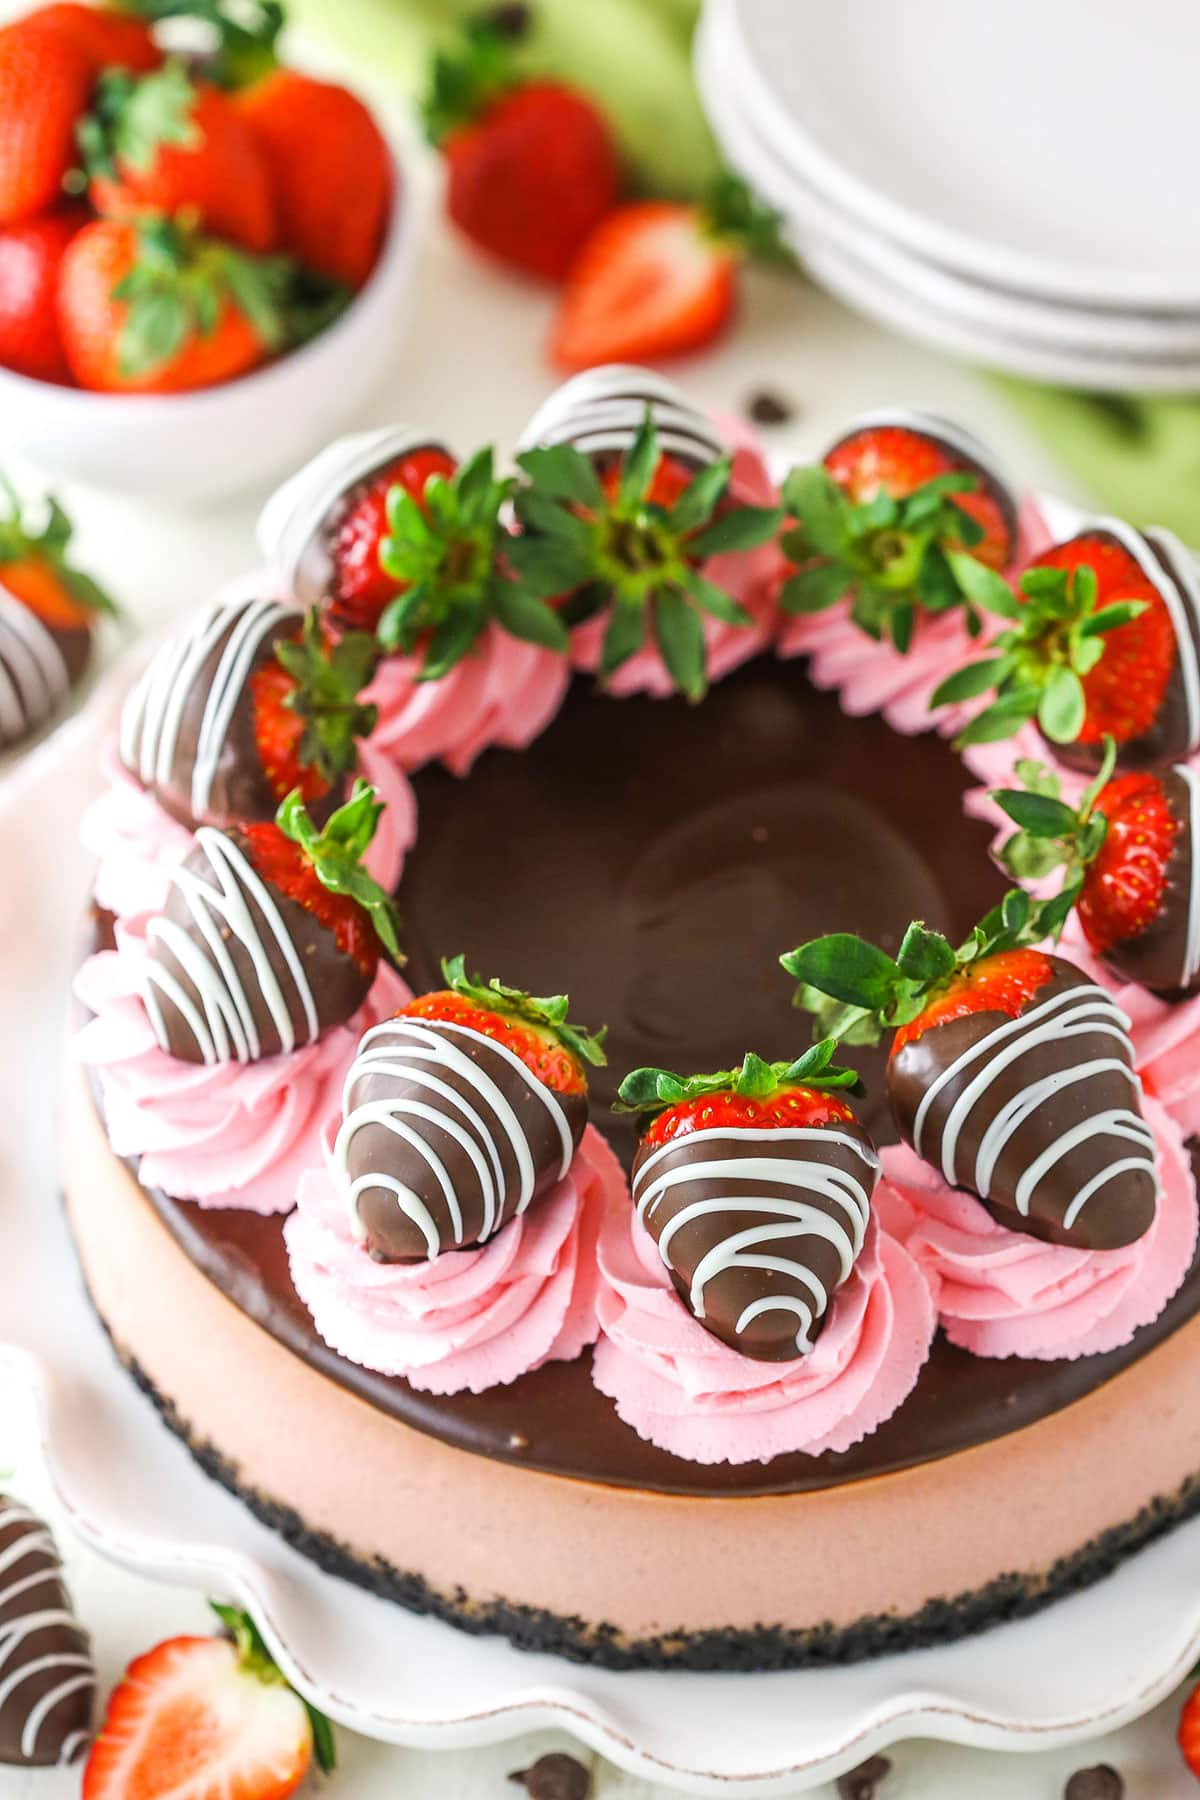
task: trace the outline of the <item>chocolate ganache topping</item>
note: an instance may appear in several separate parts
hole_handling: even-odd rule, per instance
[[[678,1294],[699,1322],[726,1345],[759,1361],[789,1361],[809,1353],[827,1322],[836,1292],[849,1278],[864,1244],[880,1162],[870,1138],[833,1090],[854,1085],[855,1076],[832,1065],[833,1041],[828,1039],[793,1064],[769,1064],[749,1055],[739,1070],[682,1080],[662,1070],[636,1070],[620,1088],[624,1106],[654,1116],[634,1159],[631,1188],[638,1219],[651,1233]]]
[[[567,1025],[565,995],[539,1000],[493,982],[487,986],[465,976],[462,957],[443,965],[449,988],[422,998],[364,1035],[345,1085],[344,1118],[335,1143],[335,1161],[346,1183],[353,1227],[378,1260],[409,1262],[435,1258],[441,1251],[484,1242],[566,1176],[588,1120],[584,1062],[602,1060],[600,1041]]]
[[[0,1763],[37,1766],[70,1764],[82,1754],[91,1734],[96,1681],[88,1636],[76,1619],[65,1587],[57,1548],[48,1527],[22,1504],[0,1494]]]

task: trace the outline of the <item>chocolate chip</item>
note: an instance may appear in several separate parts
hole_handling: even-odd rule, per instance
[[[1098,1765],[1075,1772],[1069,1779],[1064,1790],[1064,1800],[1121,1800],[1125,1792],[1125,1784],[1119,1773],[1109,1765]]]
[[[497,5],[488,10],[484,16],[488,25],[499,35],[513,41],[521,40],[527,36],[532,26],[532,10],[527,4],[514,3]]]
[[[587,1800],[591,1792],[591,1777],[589,1771],[572,1756],[561,1753],[552,1753],[540,1758],[527,1770],[511,1772],[509,1781],[524,1785],[532,1800]]]
[[[756,423],[766,425],[784,424],[794,418],[796,411],[795,406],[777,393],[769,390],[759,390],[750,399],[747,410],[751,419]]]
[[[839,1777],[836,1785],[839,1800],[875,1800],[877,1787],[889,1774],[892,1766],[888,1758],[881,1756],[874,1756],[853,1770]]]

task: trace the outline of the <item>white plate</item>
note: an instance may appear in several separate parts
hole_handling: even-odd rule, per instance
[[[0,1178],[0,1346],[0,1381],[33,1390],[52,1482],[85,1540],[122,1564],[236,1599],[253,1610],[289,1678],[337,1720],[372,1737],[417,1746],[477,1745],[556,1723],[631,1771],[700,1795],[771,1795],[811,1788],[900,1737],[921,1735],[985,1748],[1042,1749],[1078,1741],[1137,1717],[1169,1692],[1200,1650],[1200,1523],[1181,1529],[1099,1586],[1033,1619],[948,1648],[836,1670],[763,1676],[612,1674],[517,1652],[500,1639],[471,1639],[438,1622],[416,1618],[317,1571],[201,1474],[118,1366],[84,1300],[56,1194],[51,1100],[60,1035],[58,1020],[76,948],[89,869],[75,842],[75,821],[96,780],[97,749],[115,714],[119,694],[112,683],[5,825],[26,852],[6,864],[0,896],[0,1077],[11,1121]]]
[[[1007,0],[1003,7],[925,0],[884,7],[873,0],[709,0],[729,12],[744,40],[754,79],[754,107],[774,143],[790,145],[789,160],[836,202],[914,250],[986,280],[1033,293],[1100,304],[1195,310],[1200,304],[1200,242],[1195,229],[1195,71],[1200,29],[1193,0],[1146,0],[1133,11],[1123,0]]]
[[[831,245],[935,313],[952,315],[970,328],[1090,355],[1200,359],[1200,314],[1125,312],[1038,299],[977,281],[911,253],[825,196],[787,162],[785,149],[770,142],[746,92],[744,47],[725,13],[710,7],[696,36],[694,68],[707,114],[727,160],[784,216],[803,255],[810,246]]]

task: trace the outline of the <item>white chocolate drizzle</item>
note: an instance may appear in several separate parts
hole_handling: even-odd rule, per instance
[[[645,1223],[675,1186],[715,1181],[727,1184],[730,1191],[684,1204],[658,1235],[657,1248],[666,1269],[672,1270],[671,1241],[682,1228],[706,1215],[754,1213],[778,1221],[731,1232],[698,1261],[691,1281],[689,1303],[697,1319],[705,1319],[705,1286],[731,1269],[754,1269],[787,1275],[808,1291],[809,1300],[789,1292],[760,1297],[745,1307],[734,1327],[738,1335],[766,1311],[791,1311],[798,1319],[796,1346],[803,1355],[812,1349],[812,1327],[825,1315],[832,1297],[814,1271],[798,1258],[764,1252],[763,1246],[803,1235],[824,1239],[834,1247],[840,1261],[839,1287],[848,1278],[863,1247],[879,1161],[862,1141],[833,1127],[710,1130],[667,1141],[640,1165],[632,1191],[639,1221]],[[869,1172],[863,1179],[822,1157],[738,1154],[747,1143],[761,1143],[765,1152],[790,1144],[836,1145],[853,1153]],[[795,1198],[760,1191],[760,1184],[782,1185],[798,1191]],[[713,1154],[685,1160],[677,1153],[700,1145]],[[818,1196],[843,1215],[816,1206],[805,1194]]]
[[[343,1120],[334,1145],[334,1161],[347,1183],[351,1226],[358,1238],[366,1236],[359,1213],[360,1198],[371,1189],[386,1192],[422,1233],[430,1260],[447,1246],[430,1208],[415,1190],[384,1171],[370,1171],[350,1180],[349,1161],[353,1138],[366,1126],[380,1126],[402,1141],[426,1164],[444,1200],[452,1228],[451,1245],[461,1245],[467,1237],[459,1198],[450,1172],[429,1141],[428,1127],[442,1131],[465,1152],[479,1185],[483,1210],[482,1227],[470,1240],[486,1242],[506,1219],[501,1140],[506,1140],[516,1164],[519,1186],[516,1215],[524,1213],[533,1197],[537,1173],[528,1138],[515,1108],[496,1080],[456,1040],[474,1041],[501,1059],[548,1113],[562,1149],[558,1179],[566,1175],[575,1151],[569,1118],[557,1095],[504,1044],[453,1021],[402,1016],[377,1025],[364,1034],[343,1088]],[[393,1078],[401,1090],[385,1097],[355,1103],[357,1084],[371,1077]],[[465,1094],[444,1078],[449,1074],[462,1083]]]
[[[292,610],[276,600],[236,598],[217,604],[159,650],[128,697],[121,718],[119,745],[120,760],[147,786],[170,786],[183,718],[198,679],[219,642],[228,633],[208,690],[197,736],[190,791],[191,812],[196,819],[203,818],[210,808],[213,785],[236,706],[262,644],[281,622],[294,617]]]
[[[168,1000],[186,1023],[207,1065],[235,1060],[244,1064],[264,1054],[252,1004],[229,951],[231,939],[244,949],[253,968],[255,980],[285,1052],[297,1048],[297,1034],[287,996],[249,902],[252,898],[279,952],[304,1019],[309,1043],[320,1034],[316,1003],[299,954],[269,888],[231,838],[214,828],[201,828],[195,839],[215,877],[215,885],[184,865],[173,869],[171,883],[182,895],[200,936],[199,940],[173,920],[157,916],[147,928],[147,941],[166,950],[199,996],[199,1005],[162,957],[149,957],[143,979],[143,1000],[161,1048],[169,1050],[169,1036],[158,995]]]
[[[0,747],[18,742],[50,717],[65,700],[71,687],[68,667],[54,635],[24,603],[0,586]]]
[[[1102,988],[1089,984],[1065,990],[990,1031],[987,1036],[962,1053],[928,1085],[914,1118],[913,1147],[920,1156],[929,1113],[939,1095],[953,1082],[964,1081],[941,1127],[940,1164],[944,1178],[952,1187],[965,1184],[986,1197],[998,1162],[1009,1141],[1033,1114],[1069,1087],[1116,1072],[1125,1078],[1139,1103],[1142,1086],[1134,1070],[1128,1018]],[[1022,1173],[1012,1198],[1019,1213],[1027,1217],[1036,1187],[1048,1170],[1089,1139],[1108,1136],[1129,1142],[1135,1153],[1109,1162],[1102,1172],[1083,1184],[1068,1203],[1061,1225],[1069,1231],[1094,1193],[1120,1175],[1136,1171],[1149,1175],[1157,1190],[1157,1169],[1153,1131],[1134,1107],[1100,1110],[1059,1134]],[[982,1131],[972,1168],[965,1169],[959,1156],[959,1141],[976,1106],[987,1103],[992,1085],[1004,1071],[1024,1060],[1033,1050],[1058,1042],[1086,1036],[1108,1037],[1124,1053],[1067,1065],[1026,1084],[998,1109]]]
[[[608,365],[583,372],[556,389],[533,416],[522,435],[518,449],[569,444],[587,456],[624,451],[631,445],[649,408],[661,448],[705,464],[716,462],[727,448],[707,414],[692,404],[675,384],[649,370],[635,366]]]
[[[0,1612],[20,1598],[32,1608],[0,1623],[0,1711],[19,1695],[25,1684],[51,1673],[60,1677],[30,1707],[21,1725],[20,1754],[29,1762],[38,1756],[40,1735],[57,1708],[76,1694],[95,1688],[95,1674],[85,1635],[74,1614],[64,1606],[61,1568],[55,1542],[47,1527],[25,1507],[9,1502],[0,1507],[0,1538],[14,1524],[20,1528],[12,1540],[0,1548]],[[21,1649],[27,1640],[40,1632],[57,1630],[70,1634],[67,1641],[74,1646],[24,1659]],[[89,1734],[77,1729],[65,1735],[59,1749],[59,1766],[70,1764]],[[34,1598],[41,1588],[46,1590],[40,1603]]]

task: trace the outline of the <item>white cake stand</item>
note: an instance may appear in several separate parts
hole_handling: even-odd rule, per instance
[[[439,1622],[417,1618],[316,1570],[200,1472],[121,1369],[87,1304],[58,1201],[52,1104],[63,1014],[87,887],[88,861],[75,847],[77,818],[97,779],[97,750],[113,719],[122,681],[103,683],[83,713],[61,730],[54,765],[0,799],[5,858],[0,880],[0,1080],[8,1121],[0,1157],[0,1394],[31,1390],[52,1482],[82,1538],[120,1564],[237,1600],[252,1610],[289,1678],[333,1718],[366,1735],[411,1746],[462,1746],[498,1740],[544,1726],[559,1725],[632,1772],[697,1795],[769,1795],[811,1788],[904,1736],[932,1737],[983,1748],[1044,1749],[1092,1737],[1141,1715],[1171,1690],[1200,1652],[1200,1521],[1182,1528],[1098,1586],[1037,1617],[949,1647],[836,1670],[762,1675],[614,1674],[515,1651],[500,1639],[472,1639]]]

